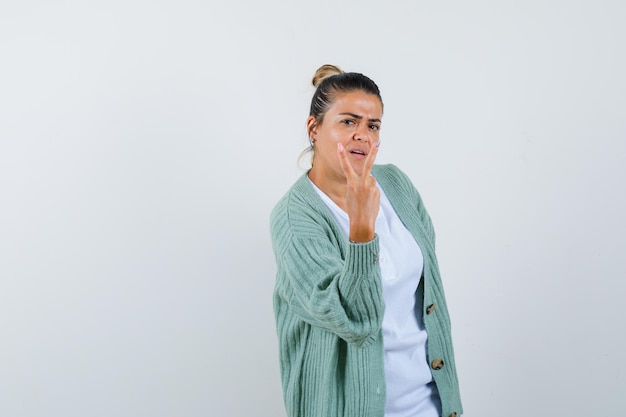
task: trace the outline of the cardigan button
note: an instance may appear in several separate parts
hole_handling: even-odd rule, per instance
[[[454,413],[451,413],[449,417],[457,417],[457,413],[456,412],[452,412]]]
[[[435,310],[435,306],[434,304],[430,304],[426,309],[427,316],[428,315],[429,315]]]
[[[436,359],[432,361],[431,366],[434,370],[438,370],[442,369],[444,365],[444,361],[441,359]]]

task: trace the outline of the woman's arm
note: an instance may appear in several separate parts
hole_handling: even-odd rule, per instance
[[[374,339],[381,327],[384,311],[380,273],[378,262],[379,243],[376,235],[372,241],[364,243],[352,243],[333,241],[324,227],[319,223],[306,217],[290,216],[286,207],[272,214],[272,235],[277,264],[277,274],[276,291],[292,312],[307,323],[334,333],[348,342],[361,346]]]

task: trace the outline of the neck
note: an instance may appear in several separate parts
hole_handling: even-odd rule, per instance
[[[345,198],[347,189],[346,180],[344,176],[339,177],[327,173],[321,174],[314,166],[308,173],[309,179],[341,208],[345,210]]]

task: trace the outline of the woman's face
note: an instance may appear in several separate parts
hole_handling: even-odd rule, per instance
[[[324,116],[322,123],[315,125],[316,120],[312,115],[307,121],[311,138],[315,141],[314,148],[314,158],[312,171],[317,175],[331,176],[336,179],[342,179],[346,177],[340,165],[337,149],[338,142],[343,144],[350,163],[357,174],[363,173],[363,165],[368,153],[379,141],[379,134],[382,116],[382,104],[377,96],[360,91],[352,91],[337,94],[333,103]]]

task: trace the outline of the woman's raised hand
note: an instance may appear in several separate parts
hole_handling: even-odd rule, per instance
[[[346,178],[347,183],[347,187],[345,199],[346,211],[350,220],[350,233],[349,240],[355,242],[367,242],[374,239],[376,218],[379,210],[380,202],[380,194],[373,176],[371,176],[371,172],[378,150],[378,146],[371,146],[368,154],[364,162],[362,173],[356,173],[353,168],[349,160],[345,149],[341,143],[338,143],[338,151],[339,161]]]

